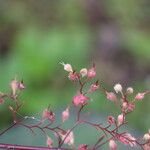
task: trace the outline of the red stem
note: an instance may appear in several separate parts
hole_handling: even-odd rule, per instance
[[[70,150],[66,148],[52,148],[44,147],[30,146],[25,146],[13,144],[8,144],[0,143],[0,148],[6,149],[10,149],[15,150],[13,149],[18,150]]]

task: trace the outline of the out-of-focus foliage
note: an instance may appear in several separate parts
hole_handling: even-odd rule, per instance
[[[22,0],[24,1],[16,0],[0,0],[0,86],[0,91],[9,91],[8,84],[16,75],[19,80],[23,78],[27,88],[23,94],[22,97],[25,103],[24,112],[37,112],[50,104],[54,107],[66,104],[71,101],[72,97],[75,93],[75,88],[70,87],[69,83],[66,79],[67,75],[63,71],[63,67],[58,63],[62,61],[70,63],[77,69],[91,65],[94,60],[96,64],[100,81],[106,82],[105,86],[110,89],[114,83],[119,82],[127,87],[133,85],[136,91],[150,88],[150,66],[150,53],[149,16],[148,0],[134,0],[118,1],[112,0],[108,1],[102,0],[71,0],[67,1],[63,0]],[[140,103],[136,113],[131,117],[139,128],[143,128],[148,126],[150,122],[149,118],[149,107],[150,103],[147,98],[142,104]],[[91,104],[92,107],[98,110],[103,110],[105,104],[107,109],[110,110],[110,105],[106,101],[101,93],[99,93],[93,97],[95,104]],[[1,114],[6,114],[6,108],[1,106]],[[144,120],[139,120],[139,118],[143,118]]]

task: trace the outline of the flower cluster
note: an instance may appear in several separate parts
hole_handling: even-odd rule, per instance
[[[44,150],[48,149],[63,150],[73,149],[76,150],[97,150],[101,148],[104,144],[108,143],[109,150],[117,150],[118,144],[119,143],[133,147],[139,146],[141,149],[148,150],[150,149],[150,131],[144,134],[143,138],[137,138],[132,135],[127,131],[123,131],[119,129],[129,122],[126,121],[126,116],[134,111],[136,107],[136,103],[143,100],[144,98],[150,91],[146,91],[134,94],[134,89],[131,87],[124,89],[120,83],[115,84],[112,91],[105,89],[102,85],[96,78],[96,67],[94,63],[89,69],[83,68],[77,71],[69,64],[61,63],[68,75],[68,79],[74,83],[76,83],[79,85],[79,89],[76,93],[72,98],[72,103],[63,110],[61,114],[61,120],[58,124],[57,118],[54,112],[49,107],[44,109],[40,119],[36,119],[36,117],[30,117],[26,116],[21,119],[18,117],[19,111],[22,106],[22,104],[19,98],[19,94],[25,87],[22,81],[18,82],[15,78],[10,84],[11,90],[11,94],[0,93],[0,104],[3,104],[5,102],[5,98],[13,100],[14,105],[9,105],[9,109],[12,114],[13,120],[13,124],[5,130],[0,132],[0,137],[7,132],[15,126],[19,125],[28,129],[33,133],[35,132],[34,129],[39,129],[45,134],[47,147],[43,147],[25,146],[9,144],[0,144],[0,148],[5,148],[16,149]],[[90,104],[90,94],[96,92],[94,91],[98,91],[102,93],[106,96],[107,102],[113,103],[119,108],[120,112],[117,116],[109,115],[106,119],[106,123],[89,121],[86,117],[82,117],[84,107]],[[87,143],[80,143],[80,145],[76,145],[76,138],[74,133],[74,129],[82,124],[84,124],[96,129],[99,134],[99,138],[94,140],[95,142],[92,146]],[[74,124],[70,128],[65,129],[63,125],[66,121],[70,119],[70,110],[74,107],[76,108]],[[28,118],[33,119],[38,121],[34,124],[29,124],[23,123],[24,119],[28,119]],[[54,140],[51,136],[52,133],[55,138]],[[55,141],[57,141],[57,145],[54,145]],[[128,95],[132,95],[133,99]]]
[[[83,93],[83,88],[86,83],[92,79],[96,77],[96,68],[94,63],[93,65],[90,69],[84,68],[83,68],[78,72],[77,72],[74,70],[73,70],[71,65],[70,64],[60,63],[64,66],[64,70],[66,70],[69,74],[68,73],[68,77],[71,81],[78,82],[79,82],[81,88],[80,89],[79,93],[73,97],[73,101],[72,101],[75,106],[82,105],[88,104],[87,103],[90,98],[86,96],[86,94],[94,92],[99,89],[99,85],[98,81],[95,82],[90,85],[92,86],[90,86],[88,91],[84,92]],[[82,79],[84,78],[84,80],[82,83]]]

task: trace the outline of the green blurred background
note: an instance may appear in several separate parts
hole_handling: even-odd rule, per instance
[[[105,85],[109,90],[112,90],[113,85],[119,81],[124,87],[133,86],[136,93],[150,88],[150,21],[149,16],[150,12],[149,5],[149,0],[119,0],[121,1],[111,0],[107,1],[103,0],[31,0],[0,0],[0,91],[5,92],[10,92],[9,83],[16,75],[19,80],[23,79],[27,88],[23,93],[21,98],[25,105],[21,113],[26,114],[33,114],[41,111],[50,104],[54,110],[64,106],[72,100],[72,96],[76,94],[77,87],[71,84],[66,78],[67,74],[63,71],[63,67],[58,63],[62,61],[72,64],[74,68],[79,69],[83,67],[90,67],[94,61],[97,67],[98,77]],[[146,132],[150,124],[149,106],[150,106],[149,96],[146,96],[145,100],[137,104],[135,112],[127,119],[131,122],[131,126],[142,132]],[[106,115],[115,114],[111,104],[106,101],[103,94],[97,93],[91,96],[94,101],[90,105],[91,109]],[[2,117],[0,123],[1,127],[10,122],[10,114],[9,116],[6,103],[0,106],[0,117]]]

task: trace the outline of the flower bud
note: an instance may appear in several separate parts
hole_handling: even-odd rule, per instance
[[[118,117],[118,126],[122,124],[123,124],[124,120],[124,115],[122,114],[121,113]]]
[[[70,114],[69,113],[69,108],[66,108],[66,110],[62,112],[62,122],[66,122],[64,121],[68,120]]]
[[[122,92],[122,88],[121,83],[120,85],[119,83],[115,85],[114,88],[114,89],[116,93],[121,92]]]
[[[88,150],[88,146],[85,144],[81,144],[78,148],[78,150]]]
[[[89,92],[94,92],[99,89],[99,85],[98,80],[97,82],[92,84],[90,87]]]
[[[113,116],[108,116],[107,121],[110,125],[115,123],[115,120]]]
[[[12,90],[12,94],[15,95],[16,95],[16,92],[18,88],[18,83],[16,79],[15,79],[13,80],[12,80],[10,85]]]
[[[53,122],[54,120],[55,122],[55,114],[51,111],[50,111],[47,109],[46,108],[43,112],[42,118],[43,120],[47,119]]]
[[[65,141],[64,142],[65,144],[72,145],[74,144],[74,136],[73,131],[68,130],[66,133],[60,133],[62,132],[59,133],[61,137],[61,139]],[[64,140],[64,139],[65,139],[66,140]]]
[[[96,75],[95,65],[94,64],[92,68],[88,70],[87,74],[88,78],[94,78]]]
[[[128,87],[127,90],[127,94],[132,94],[134,91],[132,87]]]
[[[49,136],[47,136],[47,140],[46,143],[49,148],[52,148],[53,141],[52,140]]]
[[[150,139],[150,134],[146,133],[147,134],[144,134],[143,138],[144,140],[149,141]]]
[[[135,96],[135,100],[140,100],[144,99],[144,97],[145,93],[139,93]]]
[[[82,77],[87,76],[87,72],[88,72],[86,68],[84,68],[80,70],[80,73]]]
[[[136,142],[136,138],[131,135],[132,134],[125,132],[127,133],[121,134],[118,138],[118,140],[122,143],[126,145],[130,145],[131,147],[135,147],[137,145]]]
[[[114,140],[110,140],[109,143],[109,150],[117,150],[117,145]]]
[[[128,112],[132,112],[135,108],[135,104],[133,103],[129,103],[127,108],[128,110]]]
[[[123,102],[122,107],[124,110],[128,108],[128,103],[127,102]]]
[[[117,99],[116,95],[112,92],[106,92],[107,99],[111,101],[116,102]]]
[[[18,83],[18,89],[21,90],[25,89],[25,84],[24,86],[23,81],[22,81]]]
[[[64,66],[64,70],[66,70],[68,72],[73,72],[72,66],[70,64],[66,64],[63,62],[59,64],[62,64]]]
[[[70,72],[68,78],[73,81],[75,81],[79,79],[80,77],[80,75],[78,73],[74,72]]]
[[[150,150],[150,144],[148,143],[147,143],[143,145],[143,150]]]

